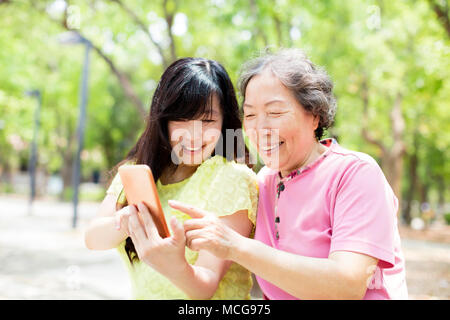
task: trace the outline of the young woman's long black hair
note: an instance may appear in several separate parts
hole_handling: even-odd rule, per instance
[[[215,61],[201,58],[184,58],[176,61],[169,66],[163,74],[155,91],[151,103],[149,115],[146,121],[146,128],[135,145],[130,151],[124,161],[133,161],[137,164],[145,164],[150,167],[155,181],[159,179],[166,168],[172,167],[171,154],[172,149],[168,129],[168,121],[189,120],[198,119],[203,116],[210,114],[212,107],[212,96],[216,95],[220,103],[221,112],[223,116],[222,133],[218,143],[224,147],[216,149],[213,155],[219,154],[230,160],[237,160],[242,157],[247,161],[249,156],[241,135],[233,135],[227,134],[227,130],[242,130],[242,124],[236,94],[231,81],[226,71],[221,64]],[[125,250],[131,263],[138,257],[130,236],[126,240]],[[239,155],[239,146],[244,146],[244,155]],[[227,146],[233,146],[233,150],[227,150]],[[226,141],[231,137],[233,141]]]

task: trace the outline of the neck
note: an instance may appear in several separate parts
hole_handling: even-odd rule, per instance
[[[285,169],[280,169],[281,178],[282,177],[284,177],[288,175],[293,171],[297,169],[300,169],[314,162],[319,156],[325,152],[327,148],[320,143],[319,141],[315,141],[312,145],[309,151],[306,156],[300,162],[293,166],[289,168]]]
[[[194,174],[198,167],[199,166],[188,166],[183,164],[179,164],[181,165],[168,167],[163,171],[163,173],[160,178],[162,184],[171,184],[179,182],[184,180],[190,177]]]

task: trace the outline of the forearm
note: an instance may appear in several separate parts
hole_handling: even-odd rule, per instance
[[[294,296],[301,299],[362,299],[360,290],[354,290],[360,286],[355,278],[354,280],[351,275],[335,261],[327,258],[315,258],[302,256],[275,249],[264,244],[259,241],[243,237],[240,237],[238,244],[231,252],[231,260],[235,261],[262,278]]]
[[[122,230],[117,230],[115,226],[116,222],[115,217],[100,217],[95,219],[94,219],[85,231],[85,241],[86,247],[92,250],[104,250],[111,249],[116,247],[124,240],[128,237],[126,233]]]
[[[169,274],[164,274],[171,282],[181,290],[190,298],[196,300],[210,299],[214,294],[218,286],[219,277],[213,270],[199,266],[191,265],[186,262],[180,271]]]

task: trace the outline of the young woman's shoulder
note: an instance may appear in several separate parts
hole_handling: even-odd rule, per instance
[[[248,210],[249,219],[254,223],[256,215],[258,196],[258,187],[256,175],[251,169],[244,164],[237,163],[233,161],[227,161],[223,156],[214,156],[204,162],[197,171],[196,184],[203,190],[202,195],[207,198],[205,210],[211,210],[220,216],[227,215],[242,210]]]
[[[119,174],[117,171],[118,165],[115,171],[116,171],[112,180],[108,188],[107,189],[106,194],[108,194],[113,195],[117,197],[117,202],[120,204],[124,204],[126,201],[125,195],[123,191],[123,185]],[[129,160],[120,163],[120,165],[130,165],[135,164],[135,161]]]
[[[201,170],[201,174],[210,176],[210,178],[215,177],[216,179],[223,178],[228,179],[226,180],[235,179],[239,180],[243,179],[255,182],[256,180],[256,176],[255,172],[246,165],[241,163],[237,163],[234,161],[229,161],[225,158],[221,156],[217,155],[212,157],[204,162],[199,169]]]

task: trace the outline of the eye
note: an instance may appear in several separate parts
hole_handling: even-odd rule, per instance
[[[243,116],[245,117],[243,118],[249,119],[254,117],[256,115],[252,114],[247,114]]]
[[[270,117],[271,116],[276,116],[274,117],[280,116],[284,113],[280,112],[269,112]]]

